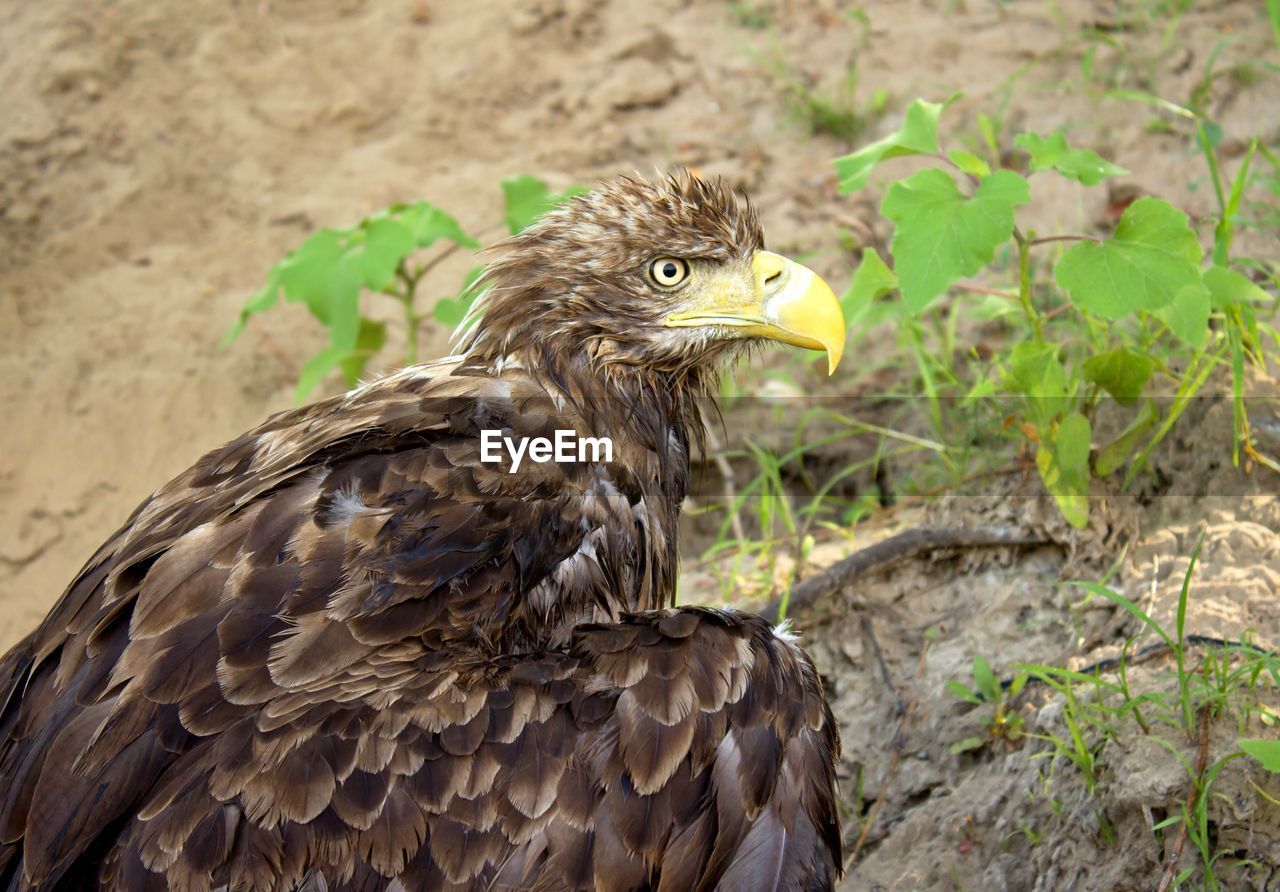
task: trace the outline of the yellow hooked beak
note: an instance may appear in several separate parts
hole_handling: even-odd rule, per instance
[[[753,286],[745,296],[739,289],[708,289],[711,305],[682,310],[667,317],[665,324],[670,327],[721,326],[738,329],[744,336],[757,336],[810,349],[824,350],[828,358],[829,374],[833,373],[840,360],[844,347],[846,327],[837,298],[828,284],[807,267],[771,252],[757,250],[752,259]],[[729,297],[725,291],[740,291]]]

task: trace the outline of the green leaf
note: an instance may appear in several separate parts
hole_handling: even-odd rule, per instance
[[[357,274],[344,264],[345,242],[351,232],[323,228],[312,234],[278,266],[280,283],[288,300],[303,303],[315,318],[328,327],[331,323],[336,305],[357,301],[360,284]]]
[[[330,345],[311,358],[301,371],[295,391],[295,400],[302,403],[328,374],[339,366],[347,351],[334,345]]]
[[[880,140],[833,161],[840,181],[840,192],[847,193],[857,191],[866,183],[873,169],[880,161],[908,155],[933,154],[938,151],[937,138],[938,120],[943,110],[958,98],[958,94],[941,103],[931,103],[918,98],[908,109],[902,127]]]
[[[348,386],[354,386],[363,374],[368,360],[381,349],[385,342],[385,323],[377,321],[361,318],[359,322],[359,332],[354,349],[341,359],[340,366]]]
[[[996,247],[1012,236],[1015,207],[1030,201],[1027,180],[1009,171],[999,170],[982,182],[971,199],[963,195],[947,172],[932,167],[890,186],[880,209],[896,226],[891,247],[904,301],[910,312],[918,313],[954,281],[974,274],[993,261]]]
[[[1209,315],[1211,309],[1210,292],[1203,282],[1195,282],[1181,288],[1171,303],[1154,311],[1154,315],[1161,319],[1180,340],[1197,350],[1203,347],[1207,336]]]
[[[1241,750],[1261,763],[1266,770],[1273,773],[1280,773],[1280,740],[1254,739],[1239,739],[1237,743]]]
[[[956,696],[961,699],[973,704],[978,705],[982,704],[983,700],[962,683],[954,679],[947,680],[947,688]]]
[[[1160,637],[1162,641],[1172,649],[1178,646],[1167,632],[1149,615],[1142,610],[1137,604],[1103,585],[1086,581],[1077,580],[1070,583],[1095,595],[1106,599],[1120,607]]]
[[[989,702],[997,702],[1000,698],[999,683],[988,661],[980,655],[975,655],[973,659],[973,674],[977,689],[985,698]]]
[[[1069,147],[1062,132],[1055,132],[1043,137],[1033,132],[1019,134],[1014,141],[1017,146],[1027,151],[1031,157],[1031,169],[1038,172],[1053,169],[1064,176],[1090,186],[1094,185],[1107,177],[1128,174],[1129,170],[1107,162],[1090,149],[1076,149]]]
[[[971,736],[963,739],[953,744],[949,749],[951,753],[957,755],[961,753],[982,748],[987,743],[982,737]]]
[[[1029,674],[1025,672],[1020,672],[1014,679],[1008,690],[1008,697],[1013,698],[1017,697],[1026,685],[1030,678]]]
[[[1134,418],[1113,441],[1101,449],[1095,462],[1095,471],[1099,477],[1106,477],[1122,467],[1135,452],[1139,442],[1145,435],[1160,419],[1160,411],[1153,400],[1145,400]]]
[[[1037,428],[1046,428],[1063,410],[1068,393],[1066,371],[1058,356],[1059,348],[1052,345],[1029,343],[1020,343],[1013,346],[1004,380],[1005,389],[1025,395],[1028,408],[1028,416]]]
[[[1201,249],[1197,237],[1188,224],[1186,215],[1161,199],[1143,197],[1132,204],[1122,216],[1113,238],[1101,243],[1080,243],[1068,250],[1057,264],[1055,278],[1076,306],[1116,320],[1139,309],[1153,311],[1173,303],[1183,288],[1201,283],[1200,265]]]
[[[502,180],[501,185],[505,197],[506,209],[504,220],[510,232],[514,235],[526,228],[545,212],[574,196],[589,191],[583,187],[574,186],[558,194],[552,194],[544,182],[528,174],[522,174]]]
[[[1081,528],[1087,524],[1088,512],[1089,467],[1088,463],[1091,434],[1089,422],[1081,412],[1071,412],[1046,437],[1043,433],[1036,457],[1038,468],[1047,489],[1054,497],[1065,519],[1073,526]]]
[[[298,248],[288,254],[277,266],[280,284],[288,300],[306,304],[310,312],[320,321],[327,324],[329,313],[329,284],[331,276],[338,270],[341,262],[341,235],[337,230],[321,229],[308,236]]]
[[[948,157],[964,172],[980,179],[987,177],[991,172],[990,166],[984,159],[970,152],[962,150],[953,150],[948,153]]]
[[[877,298],[898,289],[898,278],[880,257],[874,248],[867,247],[848,287],[839,300],[846,322],[846,326],[850,328],[863,321]]]
[[[1259,286],[1242,274],[1220,266],[1212,266],[1203,272],[1204,283],[1208,288],[1212,306],[1217,309],[1225,309],[1232,304],[1263,303],[1271,301],[1270,295]]]
[[[1118,402],[1126,406],[1135,404],[1155,369],[1155,361],[1145,354],[1138,354],[1123,347],[1090,357],[1083,363],[1082,372],[1086,380],[1101,387]]]
[[[454,217],[424,200],[408,205],[396,205],[391,208],[391,214],[411,230],[415,245],[420,248],[428,247],[443,238],[464,247],[479,248],[479,243],[462,229]]]
[[[375,291],[381,291],[389,286],[395,275],[396,268],[415,247],[414,232],[402,222],[385,218],[364,220],[347,244],[344,262],[363,285]]]

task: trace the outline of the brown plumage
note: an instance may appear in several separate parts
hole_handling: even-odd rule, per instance
[[[754,616],[695,608],[674,609],[677,513],[688,488],[690,445],[703,429],[697,403],[712,393],[720,365],[756,337],[840,350],[829,288],[763,249],[757,219],[722,186],[682,176],[657,184],[624,179],[555,211],[503,247],[487,273],[488,293],[458,356],[407,369],[351,393],[280,415],[209,454],[150,498],[89,561],[42,624],[0,661],[0,889],[240,890],[826,890],[839,873],[839,834],[834,799],[835,728],[813,667],[797,646]],[[482,430],[532,437],[563,431],[613,440],[611,460],[495,462],[482,460]]]

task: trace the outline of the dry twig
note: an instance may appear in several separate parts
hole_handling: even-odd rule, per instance
[[[892,536],[855,553],[796,585],[790,593],[788,611],[806,607],[822,597],[838,591],[865,574],[922,554],[950,548],[1009,547],[1022,547],[1046,544],[1052,541],[1041,535],[1006,527],[949,528],[945,527],[921,527]],[[777,620],[782,599],[774,599],[760,612],[770,622]]]

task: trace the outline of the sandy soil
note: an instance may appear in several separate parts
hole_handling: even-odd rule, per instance
[[[865,20],[837,0],[778,0],[735,5],[767,13],[773,30],[751,30],[728,3],[592,0],[170,2],[8,3],[0,21],[0,449],[0,649],[35,625],[85,558],[144,496],[216,444],[290,404],[295,373],[324,337],[299,307],[262,316],[230,350],[216,342],[271,265],[315,226],[340,225],[392,201],[427,198],[453,211],[467,229],[492,239],[501,212],[500,177],[530,171],[558,186],[679,164],[726,176],[752,192],[774,248],[800,254],[834,283],[844,282],[853,260],[836,234],[851,219],[883,238],[876,188],[864,197],[838,198],[829,159],[850,147],[796,122],[767,60],[780,53],[803,79],[830,90],[856,57],[864,103],[880,88],[891,97],[884,130],[911,98],[966,91],[952,116],[970,126],[977,110],[1002,111],[1013,128],[1061,128],[1134,172],[1124,182],[1205,215],[1214,207],[1201,167],[1182,136],[1143,129],[1149,111],[1080,88],[1078,28],[1119,20],[1116,3],[883,0],[861,4]],[[1031,483],[898,513],[885,523],[1018,521],[1054,528],[1054,547],[914,565],[870,580],[856,601],[872,618],[901,697],[918,703],[911,726],[890,740],[899,704],[872,667],[843,603],[802,621],[832,687],[847,742],[843,776],[851,815],[884,794],[885,805],[843,889],[1149,889],[1163,857],[1150,831],[1152,810],[1175,808],[1187,785],[1177,765],[1158,777],[1138,750],[1115,756],[1101,801],[1117,842],[1105,846],[1063,769],[1054,812],[1028,748],[952,755],[948,747],[977,726],[944,687],[980,652],[1002,666],[1072,653],[1076,623],[1103,626],[1058,580],[1099,575],[1121,556],[1119,581],[1166,618],[1195,530],[1210,524],[1194,630],[1232,638],[1245,628],[1280,647],[1280,523],[1270,482],[1241,476],[1194,432],[1172,442],[1162,460],[1182,488],[1115,502],[1085,534],[1067,533]],[[1146,75],[1162,95],[1185,101],[1220,42],[1219,65],[1272,53],[1262,3],[1196,2],[1167,47],[1160,44],[1165,18],[1132,38],[1128,62],[1104,47],[1095,60],[1123,87]],[[1280,817],[1262,807],[1248,783],[1278,785],[1243,769],[1230,778],[1231,811],[1214,817],[1238,857],[1280,863]],[[1280,78],[1215,85],[1212,106],[1231,146],[1253,134],[1280,137]],[[1085,227],[1106,213],[1106,193],[1066,186],[1045,192],[1031,213],[1046,226]],[[1233,873],[1230,888],[1280,889],[1280,876],[1261,869]],[[460,255],[442,266],[429,291],[445,293],[471,263]],[[1229,430],[1229,407],[1206,407],[1198,430]],[[1056,719],[1043,691],[1027,707],[1046,728]],[[426,324],[426,355],[440,352],[446,334]],[[1241,248],[1274,253],[1274,243],[1246,233]],[[1154,667],[1150,685],[1167,681],[1167,667]]]

